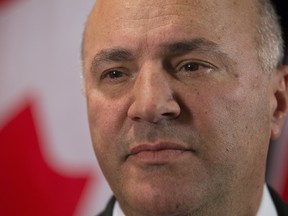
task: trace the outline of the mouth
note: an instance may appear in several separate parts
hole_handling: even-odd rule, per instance
[[[141,144],[136,146],[132,148],[129,155],[128,154],[128,158],[136,161],[140,163],[142,163],[150,165],[161,165],[170,163],[183,157],[187,155],[187,153],[192,154],[190,153],[196,152],[195,151],[184,146],[176,143],[166,142],[160,142],[162,143]]]

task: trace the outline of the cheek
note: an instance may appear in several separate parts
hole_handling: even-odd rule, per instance
[[[216,157],[220,160],[231,160],[236,162],[241,160],[241,157],[251,157],[251,154],[257,154],[257,151],[265,151],[266,146],[262,146],[268,142],[269,142],[270,131],[269,126],[269,108],[267,105],[268,97],[267,93],[258,89],[252,91],[252,89],[239,86],[235,89],[235,83],[232,85],[224,85],[220,87],[199,90],[198,96],[193,100],[198,102],[190,103],[189,107],[191,113],[193,113],[193,120],[196,128],[198,128],[202,140],[208,144],[206,145],[202,145],[203,151],[208,153],[205,156],[207,160],[211,160]],[[190,100],[191,98],[186,98],[186,102]]]
[[[121,100],[115,101],[111,101],[95,91],[87,96],[87,103],[88,115],[90,131],[92,139],[96,154],[100,151],[107,151],[112,148],[118,135],[121,130],[121,126],[123,122],[125,112],[123,110],[123,103],[121,103]]]

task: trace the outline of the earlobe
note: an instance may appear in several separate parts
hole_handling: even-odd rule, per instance
[[[274,94],[275,102],[276,102],[273,108],[272,120],[271,135],[271,139],[275,139],[278,138],[281,133],[281,131],[285,122],[285,119],[288,113],[288,65],[286,65],[278,68],[275,76],[275,80],[273,80],[274,90]]]

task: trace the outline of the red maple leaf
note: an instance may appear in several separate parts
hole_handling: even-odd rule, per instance
[[[22,215],[37,216],[35,215],[48,216],[71,216],[74,212],[83,190],[88,180],[88,177],[71,178],[60,174],[54,171],[47,165],[42,156],[40,149],[38,136],[33,117],[32,103],[28,103],[23,109],[0,130],[0,170],[1,174],[0,181],[0,215],[9,216]]]

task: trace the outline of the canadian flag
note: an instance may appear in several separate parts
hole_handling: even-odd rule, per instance
[[[0,183],[0,215],[9,216],[22,215],[37,216],[35,215],[71,216],[94,215],[104,207],[111,194],[98,166],[94,155],[88,131],[85,102],[81,92],[81,71],[80,50],[81,38],[85,21],[94,0],[84,1],[58,0],[0,0],[0,170],[1,174]],[[268,180],[288,201],[288,132],[288,125],[285,132],[271,153]]]
[[[86,1],[56,0],[0,0],[0,174],[0,215],[6,216],[25,215],[33,216],[44,215],[50,216],[93,215],[103,209],[111,194],[96,161],[89,136],[86,113],[85,100],[81,93],[81,72],[80,49],[82,32],[86,18],[94,0]]]

